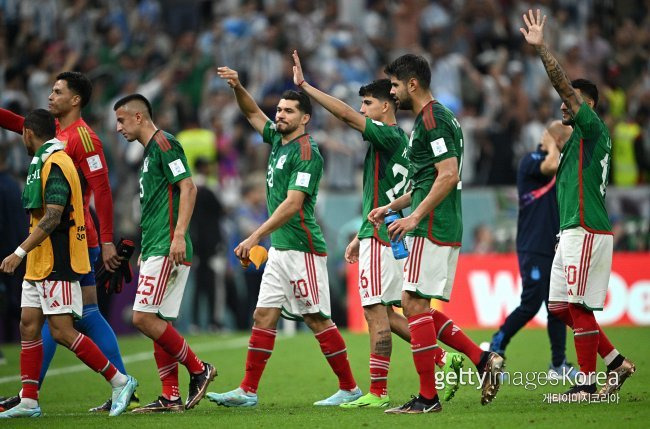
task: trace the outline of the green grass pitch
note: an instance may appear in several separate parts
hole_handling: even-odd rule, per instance
[[[78,428],[113,427],[162,428],[286,428],[292,427],[315,428],[382,428],[399,425],[406,428],[433,427],[453,429],[469,427],[474,428],[569,427],[650,428],[650,328],[607,328],[607,332],[617,348],[637,363],[637,373],[622,387],[619,404],[548,404],[543,402],[544,393],[564,391],[562,387],[540,387],[528,390],[521,386],[504,385],[494,403],[486,406],[480,406],[480,393],[472,386],[463,386],[451,402],[443,404],[442,413],[422,415],[387,415],[376,409],[346,410],[335,408],[317,408],[310,404],[330,395],[337,389],[337,384],[313,336],[304,332],[292,337],[279,337],[259,389],[260,405],[251,409],[231,409],[217,406],[205,399],[193,410],[184,413],[157,415],[130,415],[126,413],[117,418],[89,414],[85,410],[103,402],[109,395],[109,388],[100,376],[81,366],[72,353],[60,347],[41,392],[41,406],[45,417],[38,419],[0,421],[0,427]],[[210,387],[210,391],[225,391],[236,387],[242,378],[248,334],[190,336],[187,340],[200,357],[216,365],[219,375]],[[158,396],[160,389],[150,341],[143,336],[120,337],[120,343],[128,370],[140,381],[139,394],[145,404]],[[544,371],[548,366],[550,353],[546,331],[537,329],[521,331],[513,340],[508,349],[507,370],[512,371]],[[389,388],[392,404],[399,405],[417,392],[417,379],[408,345],[395,337],[389,379]],[[368,387],[368,339],[366,335],[344,334],[353,371],[361,388],[366,392]],[[9,363],[0,367],[0,396],[12,395],[19,389],[19,346],[11,345],[2,347]],[[469,331],[472,338],[478,342],[488,339],[492,331]],[[186,395],[188,378],[185,369],[180,367],[181,393]],[[571,361],[576,362],[571,336],[568,332],[568,356]],[[599,370],[604,368],[599,359]]]

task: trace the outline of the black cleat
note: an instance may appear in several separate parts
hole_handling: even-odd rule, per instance
[[[578,402],[587,401],[591,395],[595,394],[597,389],[595,383],[590,385],[575,385],[568,390],[568,391],[561,395],[559,402],[564,403],[573,403]]]
[[[136,408],[131,411],[134,413],[147,413],[170,412],[183,412],[185,408],[180,397],[173,401],[167,399],[163,396],[159,396],[158,399],[151,403],[144,406],[145,407]]]
[[[426,399],[419,395],[417,397],[412,395],[412,399],[406,403],[404,405],[386,410],[385,413],[390,414],[416,414],[438,412],[442,411],[442,407],[437,394],[433,399]]]
[[[6,411],[17,406],[21,401],[21,399],[19,395],[15,396],[9,397],[0,402],[0,412]]]
[[[197,374],[193,374],[190,376],[189,391],[187,400],[185,406],[186,409],[190,409],[197,405],[200,400],[204,397],[207,391],[207,386],[213,381],[217,374],[216,370],[210,363],[203,362],[204,368],[204,372]]]
[[[96,407],[92,408],[87,411],[91,412],[110,412],[112,404],[112,400],[110,397],[106,402]],[[127,406],[127,410],[132,410],[140,406],[140,402],[139,397],[135,391],[130,399],[129,405]]]

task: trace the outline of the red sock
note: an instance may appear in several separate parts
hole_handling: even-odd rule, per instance
[[[568,303],[562,302],[554,302],[548,304],[548,310],[554,315],[565,323],[568,327],[573,328],[573,319],[570,312]],[[610,341],[600,326],[598,326],[599,333],[598,354],[604,359],[615,349]]]
[[[588,310],[577,304],[570,304],[569,308],[574,324],[574,340],[580,371],[589,377],[585,384],[593,384],[595,381],[594,377],[596,369],[598,345],[599,341],[599,327],[594,316],[593,312]]]
[[[194,353],[184,339],[175,329],[170,323],[163,333],[155,342],[165,351],[186,367],[191,374],[198,374],[204,371],[204,366],[202,362]]]
[[[427,399],[433,399],[437,393],[435,386],[435,358],[436,354],[435,349],[437,349],[435,325],[430,313],[426,312],[408,318],[409,328],[411,335],[411,347],[413,355],[414,363],[420,379],[420,395]]]
[[[342,390],[351,390],[358,386],[354,380],[347,356],[347,351],[345,343],[336,325],[333,325],[314,335],[319,342],[321,349],[331,367],[339,380],[339,388]]]
[[[390,357],[387,357],[374,354],[370,354],[370,359],[369,363],[370,371],[370,392],[377,396],[383,396],[387,395],[387,380],[390,361]]]
[[[435,349],[436,354],[435,355],[435,362],[438,367],[441,368],[443,367],[446,361],[446,356],[447,352],[441,347],[439,347]]]
[[[70,347],[70,348],[83,363],[93,370],[102,374],[107,381],[110,381],[118,372],[114,365],[110,363],[105,356],[91,339],[80,333]]]
[[[43,357],[43,345],[42,338],[38,340],[21,342],[20,365],[21,370],[22,390],[21,397],[38,400],[39,379],[40,369],[42,365]]]
[[[454,325],[453,321],[442,312],[432,309],[431,311],[434,323],[437,328],[437,336],[441,342],[468,356],[471,361],[477,366],[481,360],[482,351],[458,326]]]
[[[245,372],[245,376],[240,385],[240,388],[247,392],[256,393],[259,383],[267,362],[272,353],[277,332],[275,329],[266,329],[253,327],[249,343]]]
[[[154,356],[162,385],[162,395],[169,400],[175,400],[180,397],[178,383],[178,361],[171,355],[166,352],[158,343],[154,342]]]

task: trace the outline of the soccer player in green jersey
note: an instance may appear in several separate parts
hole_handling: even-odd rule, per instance
[[[133,311],[133,324],[144,334],[154,341],[154,356],[162,384],[162,395],[155,401],[143,407],[134,409],[135,413],[146,413],[166,411],[180,411],[193,408],[204,397],[208,385],[216,375],[216,369],[210,364],[199,360],[185,340],[175,329],[170,321],[175,320],[178,315],[192,258],[192,244],[188,232],[188,228],[197,192],[181,144],[170,134],[157,128],[153,122],[152,108],[148,100],[140,94],[131,94],[117,101],[114,106],[118,131],[129,141],[138,140],[144,147],[144,159],[139,174],[141,212],[142,246],[139,278]],[[190,376],[189,392],[184,406],[181,400],[178,385],[178,361],[186,367]]]
[[[242,261],[248,258],[251,249],[266,235],[271,235],[271,247],[261,283],[248,350],[245,376],[238,388],[225,393],[209,393],[208,398],[220,405],[238,407],[254,406],[258,403],[257,388],[266,364],[273,350],[276,334],[276,327],[280,316],[303,320],[314,333],[328,362],[339,379],[339,390],[328,398],[317,402],[313,405],[335,406],[358,399],[362,394],[353,377],[347,357],[346,345],[337,328],[330,318],[330,306],[326,246],[320,227],[315,220],[314,211],[319,183],[323,173],[323,161],[316,144],[305,130],[311,116],[311,104],[307,94],[290,90],[283,93],[276,109],[275,123],[271,121],[262,111],[241,83],[237,72],[227,67],[219,67],[218,74],[233,90],[240,109],[254,129],[262,135],[263,141],[271,146],[267,172],[267,207],[270,218],[233,250]]]
[[[451,294],[462,234],[461,193],[460,173],[462,168],[463,138],[459,123],[450,110],[433,98],[430,89],[431,72],[428,62],[421,56],[409,54],[400,57],[386,67],[384,72],[391,78],[392,92],[401,110],[410,110],[417,115],[409,143],[410,177],[413,185],[412,190],[385,206],[372,210],[368,218],[377,226],[381,225],[388,210],[401,210],[411,205],[411,215],[391,223],[388,232],[392,239],[400,239],[408,233],[410,254],[405,264],[402,303],[404,314],[408,318],[414,362],[420,378],[420,394],[400,407],[387,410],[388,413],[423,413],[440,411],[441,407],[434,383],[436,338],[468,356],[481,374],[482,389],[481,404],[492,402],[498,390],[503,359],[495,353],[484,352],[471,340],[445,314],[430,307],[431,298],[448,301]]]
[[[613,248],[613,237],[605,205],[605,196],[611,160],[611,141],[607,127],[594,111],[598,101],[598,90],[594,84],[583,78],[571,81],[547,47],[543,37],[543,29],[546,19],[538,9],[536,13],[530,10],[523,17],[526,28],[519,28],[527,42],[534,46],[543,63],[552,84],[562,99],[562,120],[565,125],[572,125],[573,131],[568,141],[562,146],[556,181],[560,220],[560,238],[552,267],[549,296],[549,310],[574,330],[574,340],[581,373],[576,385],[569,390],[567,397],[572,401],[583,399],[596,392],[596,370],[597,354],[604,358],[609,373],[607,381],[599,393],[607,395],[618,390],[626,379],[635,372],[635,365],[616,350],[602,330],[595,318],[593,311],[602,310],[605,302],[611,268]]]
[[[362,225],[358,234],[346,248],[345,258],[348,263],[359,262],[359,292],[370,336],[370,392],[353,402],[342,404],[342,408],[367,407],[388,407],[387,380],[392,346],[391,331],[410,343],[410,334],[406,318],[392,310],[393,305],[401,306],[402,273],[404,266],[403,260],[396,260],[392,253],[386,228],[383,224],[377,230],[367,217],[371,210],[379,206],[384,206],[402,195],[406,187],[408,176],[408,136],[395,122],[396,103],[390,93],[391,85],[388,79],[377,80],[360,88],[359,94],[362,98],[360,113],[340,100],[322,92],[305,81],[298,53],[294,50],[294,83],[300,86],[302,90],[342,121],[362,133],[362,137],[369,143],[364,162],[363,187]],[[448,371],[453,370],[458,373],[462,365],[463,356],[456,353],[447,355],[441,347],[435,362]],[[449,401],[459,385],[454,383],[448,385],[445,392]]]

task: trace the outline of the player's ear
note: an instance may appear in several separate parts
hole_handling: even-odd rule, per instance
[[[71,101],[74,107],[80,104],[81,102],[81,96],[77,94],[76,94],[72,97]]]
[[[419,83],[416,78],[411,78],[408,80],[407,87],[410,93],[414,91],[419,87]]]
[[[306,113],[304,114],[303,115],[301,121],[301,125],[305,125],[310,121],[311,115]]]

